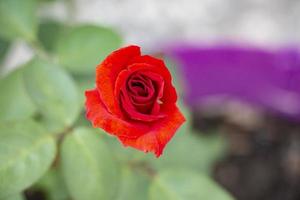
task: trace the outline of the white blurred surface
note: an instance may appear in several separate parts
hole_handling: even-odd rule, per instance
[[[48,18],[53,18],[65,21],[71,21],[74,23],[91,23],[114,27],[118,31],[124,36],[126,44],[131,43],[143,46],[143,49],[154,49],[165,43],[177,41],[220,42],[228,41],[249,43],[256,45],[297,45],[300,41],[300,0],[74,0],[73,9],[68,9],[63,0],[59,0],[42,5],[39,11],[39,15]],[[16,51],[8,56],[7,67],[13,67],[14,63],[18,64],[27,60],[26,52],[20,51]],[[17,49],[23,47],[13,47]]]
[[[166,42],[172,40],[222,41],[230,40],[248,42],[262,44],[272,44],[293,43],[300,40],[300,0],[76,0],[77,15],[75,20],[82,22],[91,22],[114,26],[122,32],[126,37],[126,41],[130,43],[137,43],[149,47],[155,46],[161,42]]]

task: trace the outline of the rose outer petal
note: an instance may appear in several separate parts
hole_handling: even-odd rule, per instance
[[[101,97],[102,101],[107,108],[109,112],[113,113],[119,116],[122,116],[119,106],[118,101],[114,95],[114,91],[115,83],[117,77],[120,72],[127,67],[129,62],[136,56],[140,56],[141,52],[140,51],[140,47],[136,46],[127,46],[129,47],[122,48],[110,54],[102,63],[97,66],[96,71],[96,85]]]
[[[174,135],[177,129],[181,126],[184,121],[185,123],[185,119],[184,117],[175,105],[174,105],[173,109],[172,109],[167,117],[160,120],[154,125],[152,127],[149,132],[142,135],[136,139],[125,137],[120,136],[119,139],[123,144],[125,146],[130,146],[143,151],[146,152],[150,152],[148,151],[155,153],[156,157],[160,157],[166,145]]]
[[[102,128],[109,133],[113,135],[117,136],[124,146],[130,146],[141,150],[145,152],[154,152],[157,157],[161,155],[165,146],[173,136],[176,131],[185,120],[184,116],[180,112],[176,106],[177,105],[173,105],[173,109],[169,111],[168,116],[154,123],[149,126],[141,125],[135,123],[127,122],[109,113],[102,102],[99,93],[97,89],[92,90],[85,92],[86,98],[86,117],[92,122],[94,127]]]

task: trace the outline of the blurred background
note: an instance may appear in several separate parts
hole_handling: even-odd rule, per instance
[[[113,49],[130,44],[141,45],[143,52],[159,56],[165,59],[174,76],[174,83],[178,88],[182,100],[181,104],[186,106],[189,123],[192,127],[192,135],[198,138],[199,142],[195,142],[190,137],[180,141],[180,137],[172,144],[177,151],[181,150],[181,154],[172,152],[172,147],[165,153],[166,163],[173,165],[186,164],[209,175],[237,200],[300,200],[300,48],[300,1],[296,0],[171,0],[37,0],[38,26],[32,29],[37,29],[39,43],[34,39],[16,36],[11,39],[5,31],[0,31],[0,60],[2,78],[37,55],[48,57],[48,52],[55,62],[62,63],[75,79],[81,91],[93,87],[93,74],[94,66]],[[79,42],[75,44],[60,35],[66,34],[71,37],[75,36],[64,30],[68,27],[76,27],[82,24],[94,25],[108,28],[104,39],[94,42],[101,44],[108,40],[110,44],[103,44],[106,49],[102,51],[100,47],[91,47],[97,30],[91,36],[82,30],[76,37]],[[32,3],[13,5],[0,0],[0,18],[0,26],[17,31],[21,29],[6,26],[6,18],[10,13],[4,5],[24,7]],[[39,195],[40,190],[33,189],[26,192],[27,199],[42,199]],[[82,66],[89,66],[91,71],[82,70]],[[2,87],[1,96],[5,94],[5,87]],[[5,99],[0,107],[4,109]],[[18,17],[27,19],[25,14]],[[23,22],[16,27],[23,27]],[[78,50],[71,51],[70,47]],[[192,145],[191,149],[184,148]],[[30,20],[23,21],[30,24]],[[99,57],[95,51],[99,51]]]
[[[284,45],[295,45],[300,39],[300,33],[299,17],[300,3],[296,0],[247,0],[243,1],[233,0],[189,0],[185,2],[178,0],[169,1],[165,0],[147,0],[143,1],[135,0],[70,0],[71,7],[66,5],[64,1],[44,0],[39,0],[40,3],[38,15],[46,19],[53,19],[61,21],[71,21],[71,23],[90,23],[103,25],[113,27],[121,34],[126,43],[130,43],[142,45],[145,49],[158,48],[163,43],[188,41],[209,43],[213,42],[226,42],[230,41],[247,43],[248,44],[273,46]],[[21,60],[28,59],[30,53],[27,48],[20,44],[13,47],[14,52],[18,53],[18,59],[15,58],[7,61],[7,65],[13,66]]]

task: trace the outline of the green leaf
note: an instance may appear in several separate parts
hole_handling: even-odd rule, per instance
[[[61,68],[55,65],[45,61],[39,59],[35,59],[27,65],[24,72],[25,85],[28,92],[33,101],[36,105],[42,115],[43,121],[47,127],[51,132],[58,133],[68,127],[72,125],[77,118],[80,112],[80,101],[77,89],[75,84],[72,78]]]
[[[36,7],[36,0],[0,0],[0,35],[5,38],[11,40],[17,38],[22,38],[28,41],[34,41],[37,28]]]
[[[219,159],[226,153],[227,146],[227,142],[223,136],[219,134],[212,134],[206,135],[199,133],[195,132],[192,128],[191,123],[191,114],[189,110],[179,101],[179,106],[187,121],[182,125],[171,140],[167,145],[162,156],[158,159],[150,155],[144,156],[143,160],[148,161],[155,169],[159,170],[172,167],[199,170],[204,173],[209,173],[212,168],[213,164]]]
[[[15,71],[7,75],[7,76],[0,80],[0,90],[1,94],[0,101],[0,121],[7,120],[16,120],[28,118],[34,115],[36,109],[34,105],[28,95],[24,85],[23,76],[22,78],[23,69],[19,69]]]
[[[233,200],[233,198],[219,186],[209,178],[200,174],[189,171],[168,170],[158,174],[155,179],[150,188],[149,193],[150,200]]]
[[[2,63],[4,58],[5,58],[5,56],[10,44],[9,42],[4,40],[1,38],[0,39],[0,66],[1,64]]]
[[[110,52],[121,46],[121,38],[117,33],[110,29],[98,26],[88,25],[74,27],[60,36],[58,42],[56,50],[59,60],[60,64],[62,65],[72,72],[76,74],[93,74],[95,71],[96,65],[106,57]]]
[[[76,122],[75,121],[76,126],[78,126],[91,127],[92,125],[90,121],[86,118],[86,114],[85,111],[82,111],[78,118]]]
[[[51,3],[59,0],[37,0],[41,3]]]
[[[85,98],[85,91],[88,90],[95,88],[95,75],[87,75],[85,76],[74,76],[75,81],[78,86],[80,95],[80,100],[82,107],[84,106]]]
[[[133,166],[124,166],[122,170],[121,180],[120,185],[121,183],[120,189],[118,193],[118,198],[117,196],[116,200],[146,200],[148,196],[148,190],[150,183],[150,179],[143,173],[138,169]]]
[[[22,195],[24,194],[19,193],[21,194],[17,194],[11,195],[5,198],[0,198],[0,200],[25,200],[24,196]]]
[[[65,26],[61,23],[56,21],[50,20],[45,20],[47,21],[43,21],[39,26],[38,33],[38,38],[41,42],[45,49],[51,52],[53,51],[56,44],[59,36],[63,31],[65,28]]]
[[[118,166],[113,158],[110,150],[104,142],[99,133],[95,133],[93,129],[83,128],[79,128],[66,137],[62,145],[62,164],[63,176],[69,191],[73,199],[76,200],[102,199],[109,200],[113,198],[116,194],[116,190],[118,189],[119,179],[118,181],[119,171]]]
[[[69,199],[69,195],[67,191],[67,189],[65,185],[62,177],[60,173],[61,172],[56,169],[50,169],[45,176],[43,176],[40,180],[35,186],[35,188],[39,189],[45,192],[47,199],[48,200],[65,200]]]
[[[150,159],[152,159],[151,155],[148,155],[151,157],[145,156],[147,155],[143,152],[130,147],[124,147],[124,145],[114,136],[109,135],[103,131],[101,131],[99,132],[104,134],[104,137],[103,137],[106,142],[112,150],[112,152],[117,160],[121,162],[141,161],[144,161],[149,158]]]
[[[213,164],[225,154],[227,145],[225,139],[220,135],[215,134],[209,135],[202,135],[198,133],[197,135],[194,133],[186,131],[179,131],[170,143],[165,150],[164,154],[158,159],[152,158],[152,163],[157,169],[161,169],[171,167],[183,168],[199,170],[205,173],[209,173],[212,168]]]
[[[56,150],[55,140],[49,135],[45,131],[40,125],[35,122],[28,120],[20,122],[6,122],[0,124],[0,194],[0,198],[20,192],[30,186],[42,176],[50,166],[55,156]]]

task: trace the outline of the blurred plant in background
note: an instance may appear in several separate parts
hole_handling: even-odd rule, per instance
[[[163,156],[159,159],[131,149],[124,148],[115,140],[95,129],[86,121],[83,110],[83,91],[93,87],[95,66],[108,54],[122,45],[122,37],[116,31],[109,28],[90,24],[75,24],[70,20],[66,22],[38,18],[36,14],[39,6],[44,0],[0,0],[0,64],[11,43],[19,39],[25,42],[33,49],[35,55],[30,61],[14,70],[1,69],[0,92],[0,196],[1,200],[39,199],[56,200],[101,200],[128,200],[141,199],[160,200],[176,199],[191,200],[195,199],[227,200],[234,199],[210,178],[213,163],[226,152],[226,143],[223,137],[217,134],[218,130],[214,129],[215,134],[201,135],[192,129],[190,111],[181,104],[188,122],[180,130],[168,146]],[[173,64],[168,64],[176,80],[180,79]],[[66,5],[72,10],[72,1],[65,0]]]

